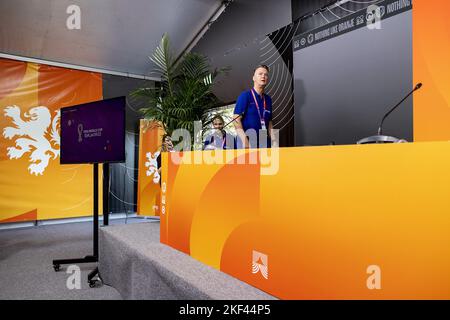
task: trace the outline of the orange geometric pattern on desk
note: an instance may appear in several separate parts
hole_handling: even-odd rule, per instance
[[[450,299],[450,203],[450,166],[450,142],[420,143],[284,148],[279,148],[279,170],[271,175],[262,174],[261,164],[199,164],[191,163],[175,164],[166,157],[168,178],[162,181],[166,184],[166,213],[163,219],[165,243],[204,263],[231,275],[282,299]],[[259,152],[251,149],[248,153]]]

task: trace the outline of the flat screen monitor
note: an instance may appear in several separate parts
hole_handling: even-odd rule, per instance
[[[92,102],[69,107],[61,108],[61,137],[60,164],[66,164],[96,163],[113,162],[125,162],[125,113],[126,97],[118,97],[116,98]]]

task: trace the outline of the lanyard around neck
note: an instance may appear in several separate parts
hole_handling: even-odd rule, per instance
[[[266,101],[264,93],[262,97],[263,101],[263,105],[264,109],[263,114],[262,116],[261,113],[259,105],[256,97],[254,92],[254,88],[251,89],[251,90],[256,107],[258,111],[258,115],[259,115],[261,121],[265,120],[264,119],[264,112],[266,109]]]

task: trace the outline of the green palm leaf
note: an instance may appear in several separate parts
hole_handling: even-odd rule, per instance
[[[144,105],[140,110],[145,118],[162,122],[165,132],[171,135],[174,130],[180,128],[187,129],[191,134],[192,143],[194,138],[194,121],[202,121],[203,128],[211,122],[205,112],[213,106],[217,105],[219,101],[212,91],[215,80],[218,75],[228,71],[229,69],[210,70],[209,62],[207,58],[197,53],[188,53],[181,57],[177,63],[170,51],[170,43],[168,35],[164,34],[160,43],[153,53],[149,58],[154,63],[155,68],[154,72],[161,78],[161,82],[156,87],[144,87],[136,90],[130,95],[143,101]]]

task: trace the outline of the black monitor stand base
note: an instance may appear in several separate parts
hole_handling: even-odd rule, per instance
[[[99,224],[98,195],[98,163],[93,163],[93,187],[94,185],[93,194],[93,233],[93,255],[89,255],[82,258],[67,259],[53,260],[53,267],[56,272],[60,270],[61,265],[66,264],[89,263],[94,263],[98,262],[98,228]],[[93,271],[89,273],[88,278],[88,283],[91,288],[96,286],[96,285],[101,279],[98,268],[97,266]],[[97,274],[98,276],[98,280],[94,279]]]

